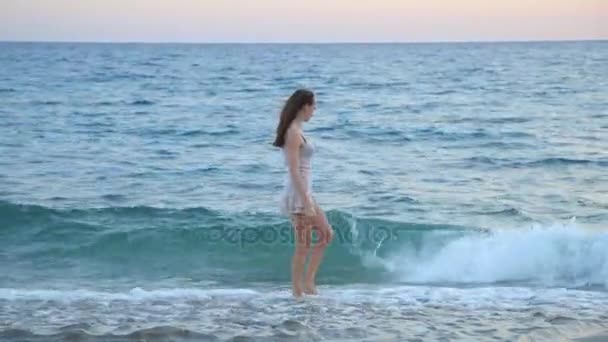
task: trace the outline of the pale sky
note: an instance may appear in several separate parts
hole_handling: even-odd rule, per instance
[[[198,0],[0,0],[0,41],[93,41],[140,42],[389,42],[546,40],[608,39],[608,0]]]

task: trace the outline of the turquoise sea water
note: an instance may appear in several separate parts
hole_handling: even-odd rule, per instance
[[[9,340],[109,339],[188,340],[484,340],[551,339],[590,329],[605,329],[608,309],[608,42],[565,42],[559,43],[239,45],[0,43],[0,270],[0,337]],[[279,214],[279,197],[286,172],[280,152],[271,146],[281,103],[298,86],[316,91],[319,110],[304,130],[317,147],[313,162],[314,190],[337,234],[319,274],[320,296],[294,303],[289,291],[292,235],[288,220]]]

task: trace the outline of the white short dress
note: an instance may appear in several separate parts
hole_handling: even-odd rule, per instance
[[[291,176],[288,170],[285,180],[283,193],[281,197],[280,205],[281,213],[288,216],[304,212],[304,206],[300,196],[297,192],[295,187],[292,181]],[[300,146],[299,161],[299,176],[302,178],[307,194],[312,201],[314,201],[312,188],[312,158],[314,151],[314,146],[304,138],[304,143]],[[285,165],[288,163],[285,150],[283,150]]]

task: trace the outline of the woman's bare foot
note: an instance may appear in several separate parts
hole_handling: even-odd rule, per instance
[[[303,296],[304,292],[301,288],[297,287],[294,287],[292,291],[294,298],[299,298]]]
[[[304,287],[304,293],[308,294],[309,295],[318,295],[317,290],[315,285],[314,282],[307,282],[305,286]]]

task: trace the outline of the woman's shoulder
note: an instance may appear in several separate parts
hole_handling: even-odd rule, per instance
[[[294,139],[301,140],[302,135],[303,137],[303,132],[299,128],[292,126],[290,126],[287,130],[285,134],[286,134],[286,140],[289,139]]]

